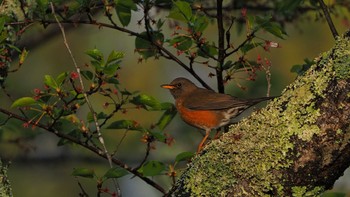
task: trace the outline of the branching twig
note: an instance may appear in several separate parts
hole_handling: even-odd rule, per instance
[[[151,147],[151,143],[153,142],[147,142],[147,146],[145,155],[141,163],[136,167],[135,166],[135,170],[137,170],[142,167],[142,166],[146,161],[150,153]]]
[[[322,8],[324,15],[331,31],[335,40],[339,35],[332,20],[328,10],[328,8],[324,2],[323,0],[318,0],[321,8]]]
[[[14,100],[10,94],[7,90],[5,86],[3,84],[1,88],[6,95],[10,100],[13,104]],[[19,110],[24,117],[28,118],[26,114],[24,113],[23,109],[19,109]],[[10,115],[9,118],[11,117]]]
[[[42,129],[54,134],[60,138],[65,139],[69,141],[79,145],[93,152],[99,156],[103,158],[107,159],[107,157],[103,150],[95,146],[92,146],[82,141],[78,138],[76,138],[67,134],[60,132],[52,127],[49,127],[40,123],[36,123],[35,126]],[[146,177],[145,177],[139,172],[128,166],[124,163],[116,158],[112,158],[112,162],[117,165],[123,168],[139,178],[159,191],[164,194],[167,192],[159,185],[152,180]],[[27,118],[18,115],[6,110],[2,108],[0,108],[0,112],[20,121],[24,122],[28,122]],[[35,125],[33,124],[35,123],[31,122],[28,124]]]
[[[82,197],[88,197],[89,196],[86,192],[82,185],[78,179],[79,178],[76,178],[78,183],[78,185],[82,193],[79,193],[79,196]]]
[[[49,4],[51,5],[52,13],[62,33],[64,43],[67,49],[67,50],[71,57],[71,59],[78,74],[78,78],[83,92],[84,97],[91,113],[92,113],[96,129],[98,136],[98,138],[103,148],[103,149],[108,161],[111,168],[113,167],[113,165],[111,157],[106,147],[104,140],[100,131],[100,127],[98,121],[96,113],[94,110],[92,105],[85,91],[85,89],[82,77],[80,70],[80,68],[77,63],[68,43],[66,37],[65,33],[64,28],[61,24],[55,13],[54,6],[52,2]],[[116,180],[112,179],[115,184],[116,191],[119,197],[121,193],[120,189]]]
[[[169,59],[175,62],[183,68],[188,72],[196,79],[201,83],[201,85],[208,89],[212,89],[198,74],[178,58],[171,52],[162,46],[162,44],[157,42],[152,42],[152,44],[162,51],[162,53],[166,54],[167,59]],[[143,36],[140,34],[122,27],[109,24],[101,22],[86,20],[81,20],[68,20],[60,21],[60,23],[77,24],[84,24],[95,25],[99,27],[105,27],[118,30],[119,31],[148,41],[147,37]],[[57,21],[51,20],[41,20],[40,22],[44,23],[45,24],[52,24],[57,23]],[[20,25],[26,22],[16,22],[14,23],[7,23],[7,25]],[[36,22],[35,20],[33,21],[29,20],[25,23]]]
[[[255,32],[256,34],[257,30],[252,31],[250,34],[248,34],[246,39],[237,47],[233,50],[227,53],[226,52],[226,57],[232,55],[232,54],[237,52],[239,50],[246,44],[250,41],[255,37]]]

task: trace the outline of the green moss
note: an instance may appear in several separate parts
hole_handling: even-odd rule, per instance
[[[291,138],[293,137],[303,141],[310,141],[314,135],[318,135],[322,132],[315,123],[320,115],[320,110],[316,108],[316,103],[317,98],[325,98],[324,92],[328,86],[330,81],[336,79],[348,79],[350,75],[349,40],[345,39],[338,39],[334,48],[328,52],[322,54],[316,61],[317,63],[310,68],[304,75],[300,77],[288,87],[283,92],[282,96],[269,103],[267,107],[257,112],[253,113],[250,117],[231,127],[230,132],[225,134],[221,139],[212,141],[205,149],[205,153],[199,157],[195,158],[190,169],[186,172],[184,183],[187,190],[194,196],[226,196],[232,192],[236,196],[244,196],[246,191],[253,192],[255,196],[269,196],[269,192],[273,191],[278,193],[278,196],[284,196],[283,175],[272,172],[291,167],[294,161],[288,159],[288,156],[294,148]],[[306,194],[311,196],[315,196],[324,190],[321,186],[316,189],[307,189],[307,187],[293,187],[294,196],[306,196],[298,194]]]
[[[316,187],[314,188],[310,191],[309,192],[306,186],[295,186],[297,187],[292,187],[293,195],[293,197],[312,197],[317,196],[323,192],[324,190],[324,188],[322,187]]]
[[[192,166],[191,170],[188,175],[195,178],[188,179],[188,188],[194,196],[198,196],[202,195],[209,196],[212,194],[210,193],[220,194],[220,196],[227,196],[227,192],[229,188],[224,188],[235,184],[236,182],[231,171],[230,166],[226,165],[226,163],[217,162],[213,162],[212,159],[213,157],[216,160],[224,159],[225,157],[219,154],[222,153],[215,154],[214,152],[210,152],[210,153],[203,155],[200,160],[197,160],[196,164]],[[208,179],[209,176],[213,177],[215,174],[220,175],[220,180],[221,186],[225,186],[223,188],[218,185],[216,178],[212,179]]]
[[[337,40],[337,44],[334,48],[334,55],[333,53],[334,59],[334,69],[337,79],[349,79],[350,75],[350,50],[346,49],[349,47],[348,42],[349,41],[343,41],[346,39],[339,39]]]
[[[11,185],[7,175],[8,171],[8,166],[7,164],[3,164],[1,158],[0,159],[0,196],[3,197],[11,197],[13,196],[12,191]]]

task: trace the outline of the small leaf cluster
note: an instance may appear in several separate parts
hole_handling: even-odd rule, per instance
[[[84,95],[90,96],[101,95],[107,99],[103,106],[105,110],[113,112],[107,113],[102,111],[95,114],[103,127],[117,112],[126,113],[128,109],[137,109],[142,108],[146,110],[161,111],[165,111],[156,125],[162,131],[172,119],[176,113],[176,111],[173,104],[160,102],[153,97],[135,92],[131,92],[125,89],[122,89],[119,83],[117,71],[120,69],[120,64],[124,54],[113,50],[106,59],[98,49],[87,50],[86,54],[91,58],[90,64],[84,66],[89,69],[79,71],[64,72],[55,77],[49,75],[45,75],[44,80],[45,87],[42,89],[37,88],[33,90],[34,96],[30,97],[23,97],[16,100],[12,103],[12,108],[21,108],[32,112],[32,118],[25,123],[35,125],[40,122],[55,128],[66,127],[68,123],[79,127],[74,129],[68,133],[74,136],[83,133],[92,135],[96,132],[91,130],[87,124],[91,124],[94,121],[92,112],[88,113],[85,120],[77,116],[77,112],[86,102]],[[117,120],[109,125],[107,128],[112,129],[132,129],[142,131],[142,132],[152,134],[151,130],[141,127],[140,125],[136,126],[136,121],[122,120]],[[84,90],[80,83],[80,79],[85,81],[82,83],[89,86]],[[164,142],[166,137],[163,135],[155,135]],[[109,108],[113,110],[106,110]],[[129,105],[129,107],[124,106]]]
[[[76,71],[64,72],[56,76],[44,75],[44,85],[43,89],[37,88],[33,90],[33,96],[27,96],[19,98],[13,102],[11,107],[15,109],[21,109],[25,113],[27,118],[23,126],[25,129],[32,125],[32,128],[38,127],[49,130],[53,130],[55,134],[61,137],[58,142],[58,146],[70,144],[77,144],[92,147],[98,151],[98,132],[95,126],[96,119],[101,129],[105,129],[117,131],[136,131],[140,133],[141,137],[140,141],[146,145],[146,152],[143,160],[136,168],[130,168],[118,161],[118,167],[110,168],[103,177],[98,177],[92,169],[78,168],[73,171],[73,175],[88,178],[95,178],[100,192],[108,190],[102,188],[103,183],[112,178],[119,178],[129,174],[133,174],[143,178],[161,175],[169,176],[174,183],[177,174],[175,168],[178,162],[191,160],[190,159],[194,154],[189,152],[180,153],[175,159],[174,164],[167,164],[161,161],[153,160],[148,160],[150,153],[155,147],[157,142],[164,143],[170,146],[174,143],[174,139],[164,131],[166,127],[177,113],[175,107],[172,103],[162,102],[151,96],[137,92],[132,92],[122,88],[118,78],[118,71],[121,67],[121,62],[124,54],[117,51],[112,51],[105,57],[101,51],[97,49],[87,50],[86,53],[90,58],[90,62],[84,65],[84,69]],[[157,122],[149,128],[142,125],[135,119],[123,119],[122,114],[126,113],[130,110],[139,110],[142,109],[149,111],[161,111],[163,112]],[[95,113],[91,112],[86,113],[84,117],[81,109],[87,106],[87,102],[86,97],[91,98],[99,96],[104,97],[103,110]],[[112,152],[118,152],[118,147]]]
[[[226,46],[209,40],[207,37],[206,31],[211,21],[216,20],[216,17],[206,11],[205,6],[199,3],[193,3],[186,1],[176,1],[172,3],[167,19],[160,19],[154,23],[154,28],[148,25],[149,29],[141,33],[135,40],[135,51],[141,55],[140,61],[153,57],[157,59],[161,56],[174,59],[174,57],[169,56],[163,52],[169,47],[176,50],[176,55],[180,56],[184,55],[188,60],[188,66],[186,66],[191,73],[194,73],[193,67],[196,65],[201,65],[212,68],[214,71],[208,74],[209,77],[220,77],[221,73],[225,73],[223,80],[223,84],[235,78],[235,74],[239,72],[246,72],[248,76],[247,80],[255,80],[256,72],[262,69],[263,65],[260,60],[248,59],[248,54],[252,51],[256,53],[260,56],[260,52],[256,48],[261,47],[265,52],[269,52],[271,48],[279,48],[280,46],[278,42],[264,39],[256,34],[259,32],[266,32],[279,39],[285,39],[286,33],[280,24],[274,21],[271,15],[267,14],[262,16],[247,14],[248,9],[242,9],[240,14],[232,14],[229,26],[224,29]],[[231,29],[234,23],[239,21],[241,23],[243,20],[246,27],[246,37],[244,41],[237,45],[231,39]],[[170,36],[163,33],[162,26],[165,21],[174,21],[175,24],[173,32]]]

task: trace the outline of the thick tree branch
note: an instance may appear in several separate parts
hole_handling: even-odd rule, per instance
[[[173,196],[197,196],[201,195],[210,196],[216,195],[231,196],[318,196],[326,190],[331,188],[336,180],[342,175],[344,171],[350,164],[350,65],[350,61],[348,57],[350,53],[350,38],[338,38],[335,47],[329,51],[316,58],[316,63],[302,76],[284,90],[282,96],[272,102],[265,108],[230,128],[230,132],[226,133],[218,140],[213,141],[205,147],[201,154],[194,158],[189,168],[182,176],[169,194]]]

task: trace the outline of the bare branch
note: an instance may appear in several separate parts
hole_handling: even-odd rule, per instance
[[[223,5],[223,0],[217,0],[217,14],[216,21],[217,19],[218,37],[218,65],[216,69],[216,74],[218,90],[219,93],[223,93],[225,92],[223,80],[223,76],[222,71],[223,73],[223,67],[225,59],[225,31],[223,23],[223,13],[222,9]]]
[[[77,63],[68,43],[66,37],[65,33],[64,28],[61,24],[55,13],[54,6],[52,2],[49,4],[51,5],[52,13],[62,33],[64,43],[71,57],[71,59],[78,74],[80,85],[82,89],[85,100],[88,106],[91,113],[92,113],[96,129],[97,135],[98,133],[98,138],[104,150],[104,152],[106,156],[110,166],[112,169],[113,165],[112,160],[110,154],[109,154],[105,144],[104,139],[101,133],[96,113],[94,110],[92,105],[85,91],[85,89],[81,73],[80,68]],[[116,190],[119,197],[121,194],[121,192],[118,184],[116,180],[117,179],[112,179],[115,185]]]
[[[324,2],[323,0],[318,0],[321,8],[322,8],[324,15],[331,31],[335,40],[339,35],[332,20],[328,10],[328,8]]]
[[[86,143],[78,138],[76,138],[67,134],[60,132],[52,127],[49,127],[40,123],[36,123],[35,126],[42,129],[54,134],[60,138],[65,139],[69,141],[79,145],[89,150],[99,156],[103,158],[107,159],[107,157],[103,150],[96,146],[93,146]],[[159,185],[152,180],[148,178],[143,176],[141,173],[134,169],[130,167],[121,161],[115,158],[112,158],[112,162],[117,165],[123,168],[139,178],[159,191],[164,194],[167,192]],[[28,119],[13,113],[9,111],[2,108],[0,108],[0,112],[9,116],[10,116],[15,119],[24,122],[28,122]],[[28,124],[35,125],[33,124],[35,123],[31,122]]]

